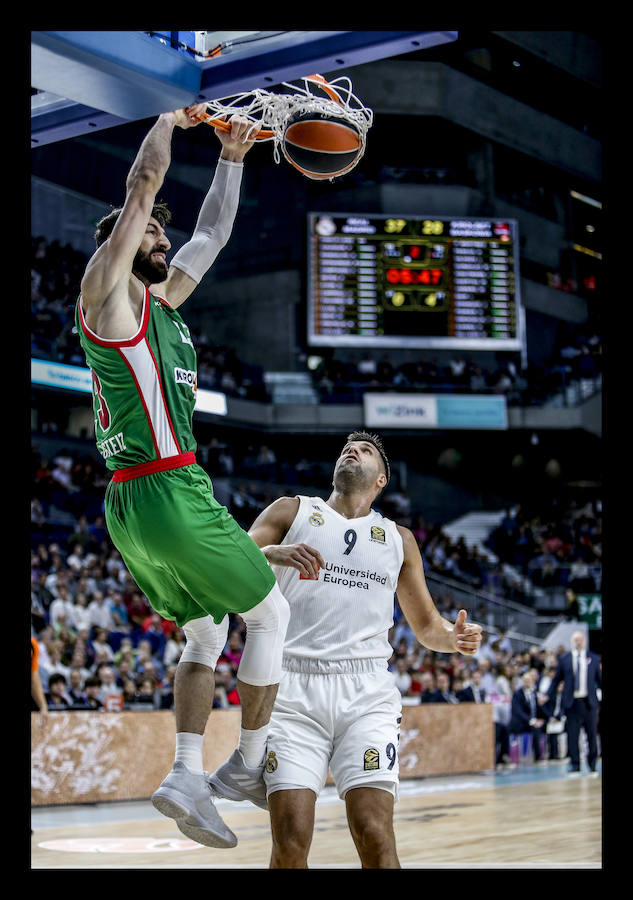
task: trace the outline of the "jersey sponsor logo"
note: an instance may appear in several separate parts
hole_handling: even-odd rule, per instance
[[[386,542],[386,534],[385,529],[378,526],[371,526],[370,540],[379,542],[384,543]]]
[[[308,520],[312,526],[320,526],[324,524],[324,518],[321,513],[316,512],[311,515]]]
[[[368,748],[364,753],[364,769],[366,771],[379,769],[380,763],[380,755],[378,750],[374,748]]]
[[[177,384],[185,384],[189,386],[194,394],[197,392],[197,372],[192,370],[186,370],[175,366],[174,371],[174,377]]]
[[[369,590],[368,581],[373,581],[383,585],[387,585],[387,575],[380,575],[376,572],[351,568],[341,565],[336,565],[326,561],[325,567],[326,571],[324,577],[324,581],[342,584],[345,586],[361,586]],[[352,581],[349,579],[362,579],[362,581]]]
[[[270,774],[274,773],[277,769],[278,765],[278,760],[277,760],[275,751],[269,751],[265,764],[265,771]]]
[[[124,440],[122,431],[121,432],[100,442],[97,442],[97,448],[105,460],[127,449]]]

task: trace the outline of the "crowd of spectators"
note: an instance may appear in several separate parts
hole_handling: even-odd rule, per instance
[[[492,393],[505,395],[509,405],[526,405],[542,403],[574,382],[597,380],[602,373],[602,339],[593,329],[568,326],[558,341],[553,357],[545,363],[529,362],[526,369],[522,369],[517,355],[505,354],[488,366],[456,353],[450,359],[428,358],[422,354],[399,364],[386,353],[377,358],[369,352],[348,360],[339,359],[334,352],[326,351],[317,367],[310,370],[314,387],[322,403],[359,403],[364,391],[406,391]],[[81,366],[86,365],[74,325],[74,311],[87,256],[71,246],[37,236],[31,238],[31,352],[33,357]],[[212,344],[200,330],[193,328],[192,333],[198,356],[198,384],[200,388],[220,391],[230,396],[265,402],[270,399],[265,385],[263,368],[240,360],[234,348]]]
[[[495,767],[515,767],[526,755],[537,763],[558,762],[567,758],[567,744],[561,740],[565,723],[561,705],[557,696],[549,697],[547,692],[557,668],[559,657],[570,649],[562,644],[552,651],[535,645],[523,650],[515,650],[505,632],[484,632],[481,648],[474,657],[466,657],[459,654],[440,654],[425,648],[418,642],[396,602],[392,643],[394,652],[389,665],[405,706],[432,703],[490,703],[492,707],[495,730]],[[438,607],[444,616],[454,622],[458,611],[450,599],[443,604],[441,598]],[[533,699],[534,718],[529,720],[523,712],[526,697],[529,705],[531,695]],[[601,738],[600,717],[598,727]]]
[[[334,351],[326,351],[311,371],[312,381],[322,403],[359,403],[365,391],[416,391],[432,393],[454,392],[480,394],[484,393],[504,395],[509,405],[539,405],[555,395],[564,392],[568,386],[585,381],[596,383],[602,374],[602,338],[591,328],[568,326],[558,342],[551,359],[538,363],[530,359],[526,368],[522,368],[518,359],[506,354],[486,365],[456,353],[447,358],[429,357],[423,354],[399,364],[385,352],[378,359],[368,352],[346,359],[338,358]]]
[[[154,613],[109,539],[104,519],[103,497],[108,475],[90,455],[65,448],[46,461],[34,443],[32,450],[31,549],[31,626],[39,645],[42,679],[51,708],[162,709],[173,707],[173,675],[184,644],[183,631]],[[488,550],[467,545],[463,537],[452,539],[440,523],[426,523],[404,491],[393,491],[379,500],[380,511],[413,529],[427,572],[495,596],[529,601],[528,593],[515,587],[532,578],[533,584],[548,584],[553,569],[573,600],[577,593],[598,590],[595,571],[601,556],[601,506],[598,502],[568,508],[554,521],[528,516],[520,509],[508,510],[490,536]],[[277,473],[275,453],[269,446],[250,447],[240,457],[228,444],[213,438],[200,454],[203,464],[214,478],[233,471],[228,461],[238,460],[236,468],[253,479],[223,478],[230,488],[224,501],[241,526],[248,528],[259,512],[279,496],[315,487],[308,479],[319,469],[316,462],[300,467],[292,485],[277,485],[266,477]],[[417,642],[397,606],[392,636],[394,656],[390,662],[395,674],[407,681],[406,696],[415,696],[427,676],[449,667],[453,692],[460,693],[459,676],[468,681],[470,670],[463,661],[426,652]],[[220,707],[240,704],[235,684],[245,633],[242,618],[232,615],[228,643],[218,664],[215,704]],[[509,651],[503,640],[499,649],[491,644],[485,651],[499,674],[513,660],[497,654]],[[449,592],[434,598],[442,614],[453,620],[458,611]],[[471,617],[485,623],[484,609],[471,609]],[[404,655],[408,663],[402,672]]]
[[[57,240],[49,241],[41,236],[31,238],[31,355],[36,358],[85,367],[85,358],[79,344],[75,326],[75,305],[80,292],[80,283],[89,257],[67,244],[63,245]],[[220,391],[230,396],[262,401],[267,397],[262,368],[242,362],[233,348],[221,345],[214,345],[199,331],[191,329],[198,356],[198,384],[201,388]]]
[[[174,675],[186,641],[183,630],[154,612],[105,534],[101,520],[89,524],[84,516],[66,542],[37,542],[31,550],[31,631],[38,644],[40,674],[49,710],[173,710]],[[545,692],[563,645],[554,653],[535,646],[517,651],[504,631],[488,629],[478,653],[473,657],[435,652],[422,647],[395,600],[394,623],[389,635],[393,651],[389,666],[405,704],[483,702],[492,703],[495,726],[495,757],[497,766],[516,765],[512,750],[521,734],[513,719],[513,697],[531,679],[544,724],[538,757],[559,760],[564,749],[556,746],[557,727],[547,732],[547,723],[556,719],[552,704],[546,704]],[[223,709],[241,705],[235,682],[246,635],[243,618],[231,614],[227,642],[217,664],[214,707]],[[433,598],[439,611],[448,621],[455,621],[459,607],[449,590]],[[421,552],[430,542],[423,537]]]

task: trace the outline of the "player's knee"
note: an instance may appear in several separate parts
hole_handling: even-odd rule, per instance
[[[370,817],[350,822],[350,830],[359,853],[363,860],[379,859],[392,853],[395,843],[393,829],[390,824]]]
[[[250,632],[263,630],[276,632],[284,638],[290,618],[290,610],[288,602],[281,592],[277,582],[265,598],[253,608],[241,614]]]
[[[262,601],[250,610],[241,614],[247,626],[247,634],[244,649],[238,670],[238,679],[254,686],[265,686],[279,683],[281,673],[283,646],[290,615],[289,605],[276,583],[274,587]]]
[[[292,815],[285,815],[272,823],[273,856],[279,865],[286,867],[300,868],[306,866],[312,838],[312,828],[306,820]]]
[[[186,645],[181,655],[180,662],[191,662],[206,666],[214,670],[218,659],[226,643],[228,632],[229,618],[227,614],[218,626],[210,616],[206,616],[190,621],[182,627],[186,638]]]

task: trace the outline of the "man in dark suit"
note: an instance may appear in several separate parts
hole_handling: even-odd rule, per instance
[[[480,669],[476,669],[471,673],[470,684],[457,693],[457,699],[461,702],[468,702],[483,703],[486,699],[486,692],[482,685],[482,673]]]
[[[450,680],[449,675],[445,672],[438,672],[436,680],[437,684],[437,688],[429,697],[427,702],[434,703],[438,702],[456,704],[459,702],[455,694],[450,688]]]
[[[511,735],[531,734],[532,744],[535,762],[539,762],[542,758],[540,740],[545,721],[538,708],[533,673],[529,669],[522,674],[521,685],[516,689],[512,697],[511,708],[511,716],[508,730]]]
[[[580,774],[580,761],[579,740],[581,727],[585,729],[588,745],[587,761],[591,775],[596,775],[597,745],[597,716],[599,704],[598,690],[602,688],[600,656],[587,650],[585,632],[576,630],[571,639],[571,651],[559,657],[558,666],[547,691],[548,697],[551,701],[555,696],[559,683],[563,681],[562,700],[562,709],[566,718],[566,725],[570,763],[569,775],[577,778]]]

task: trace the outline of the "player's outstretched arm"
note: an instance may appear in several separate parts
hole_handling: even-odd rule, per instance
[[[185,128],[199,124],[193,115],[201,108],[201,104],[187,111],[183,110],[162,114],[145,137],[126,179],[126,196],[122,210],[109,237],[97,250],[89,262],[81,282],[81,290],[84,309],[92,313],[108,300],[118,285],[126,283],[131,273],[133,261],[144,236],[155,200],[171,161],[171,142],[174,126]]]
[[[472,655],[477,652],[481,643],[482,629],[480,625],[466,622],[466,611],[460,609],[457,620],[454,624],[442,617],[437,609],[426,584],[421,556],[415,537],[409,529],[397,526],[403,540],[404,557],[397,588],[398,601],[403,613],[417,638],[426,648],[438,652],[459,652],[465,655]]]
[[[240,115],[231,117],[231,129],[229,133],[217,128],[215,133],[222,144],[222,148],[213,181],[201,207],[192,237],[173,257],[166,280],[160,284],[150,286],[153,294],[163,297],[174,308],[180,306],[190,295],[213,264],[219,253],[229,240],[239,204],[244,157],[254,144],[256,135],[262,129],[259,123],[253,128],[253,122]]]
[[[324,568],[325,564],[319,552],[305,543],[282,545],[282,541],[293,523],[299,507],[299,498],[282,497],[275,501],[257,517],[248,533],[265,555],[269,562],[274,565],[294,567],[307,577],[316,579],[320,567]]]

